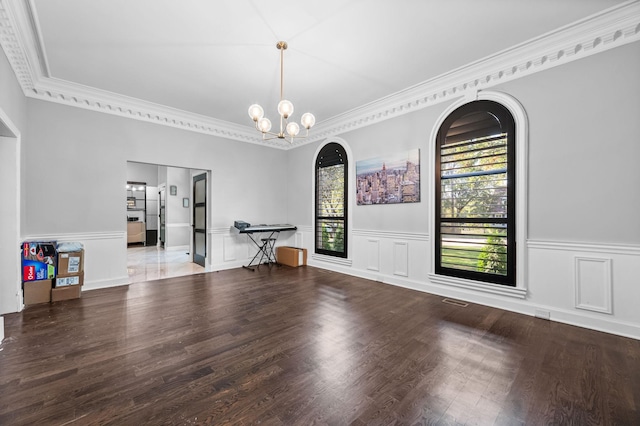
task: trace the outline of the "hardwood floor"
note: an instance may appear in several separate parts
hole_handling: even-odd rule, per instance
[[[0,348],[0,425],[178,424],[361,425],[417,424],[522,425],[640,425],[640,341],[556,323],[478,305],[462,307],[444,303],[440,297],[308,267],[262,267],[255,272],[241,269],[174,278],[82,293],[81,299],[29,307],[24,312],[5,316],[6,337]]]

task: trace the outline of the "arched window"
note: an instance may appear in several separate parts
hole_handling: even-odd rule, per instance
[[[315,253],[345,258],[347,257],[347,239],[348,161],[345,149],[340,144],[333,142],[324,146],[320,151],[316,159],[315,188],[316,193],[315,210]]]
[[[452,112],[444,121],[436,136],[435,172],[435,270],[437,274],[511,286],[516,286],[516,179],[515,126],[514,119],[509,110],[497,102],[486,100],[480,100],[463,105]]]

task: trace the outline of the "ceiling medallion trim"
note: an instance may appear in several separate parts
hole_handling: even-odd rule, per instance
[[[211,135],[281,149],[291,149],[412,112],[482,90],[626,44],[640,41],[640,2],[634,1],[623,3],[563,27],[406,89],[326,120],[316,125],[314,133],[303,141],[295,141],[291,144],[279,140],[265,141],[256,136],[253,128],[200,115],[40,75],[42,68],[36,47],[39,43],[33,17],[29,17],[25,7],[7,0],[0,0],[0,44],[5,52],[25,96]]]

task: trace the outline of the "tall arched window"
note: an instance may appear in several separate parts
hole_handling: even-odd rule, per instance
[[[452,112],[444,121],[437,134],[435,158],[435,270],[437,274],[512,286],[516,286],[516,181],[515,124],[512,114],[499,103],[487,100],[480,100],[463,105]]]
[[[320,151],[316,159],[315,188],[316,192],[315,213],[315,253],[345,258],[347,257],[347,237],[348,161],[345,149],[340,144],[333,142],[324,146]]]

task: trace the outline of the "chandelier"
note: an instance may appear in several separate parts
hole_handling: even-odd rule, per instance
[[[283,98],[283,61],[284,51],[288,47],[287,43],[283,41],[279,41],[276,46],[280,53],[280,101],[278,104],[277,109],[280,116],[280,129],[278,133],[271,132],[272,123],[268,118],[264,117],[264,110],[260,105],[256,104],[251,105],[248,110],[249,115],[255,123],[256,130],[260,131],[263,136],[263,140],[269,140],[277,138],[286,140],[292,144],[294,138],[304,138],[308,136],[309,130],[315,123],[315,117],[310,113],[303,114],[301,118],[301,124],[306,130],[306,134],[302,136],[298,136],[300,129],[300,125],[295,122],[287,122],[294,110],[293,103]]]

